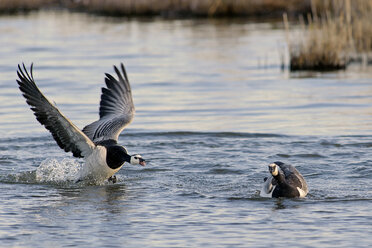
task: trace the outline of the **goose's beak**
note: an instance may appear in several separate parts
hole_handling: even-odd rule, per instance
[[[145,166],[146,165],[146,161],[144,159],[140,158],[139,160],[141,161],[139,163],[141,166]]]

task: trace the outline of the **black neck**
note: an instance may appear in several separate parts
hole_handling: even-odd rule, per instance
[[[106,161],[107,165],[112,169],[116,169],[123,165],[126,162],[130,163],[131,156],[127,154],[126,150],[121,146],[115,145],[113,146],[105,146],[107,150]]]
[[[277,168],[278,170],[278,174],[275,176],[273,176],[279,184],[287,183],[286,182],[285,178],[282,172]]]

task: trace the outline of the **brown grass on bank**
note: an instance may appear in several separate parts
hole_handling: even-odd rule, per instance
[[[0,12],[11,13],[23,11],[26,11],[38,9],[43,7],[48,6],[56,2],[56,0],[0,0]]]
[[[82,0],[78,1],[74,0],[62,0],[62,3],[69,8],[77,9],[85,11],[108,15],[145,15],[178,16],[256,16],[261,15],[270,16],[274,15],[279,16],[284,12],[295,13],[303,13],[309,9],[310,5],[310,0],[104,0]]]
[[[368,0],[348,0],[330,1],[312,0],[312,14],[307,15],[306,20],[300,19],[302,29],[299,35],[294,39],[288,39],[288,43],[290,56],[290,70],[328,70],[341,69],[345,68],[352,58],[364,56],[372,51],[372,1]],[[284,19],[285,25],[288,25],[285,17]]]
[[[11,12],[25,11],[42,8],[51,4],[64,8],[106,15],[126,16],[145,15],[155,15],[169,17],[192,16],[275,16],[280,17],[284,11],[290,14],[304,13],[310,9],[310,0],[0,0],[0,12],[6,13]]]

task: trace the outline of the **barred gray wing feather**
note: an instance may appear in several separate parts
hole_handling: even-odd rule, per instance
[[[278,162],[275,162],[280,168],[283,172],[285,176],[286,177],[290,176],[290,175],[298,173],[298,172],[295,168],[295,167],[289,164],[282,163]]]
[[[85,157],[90,155],[95,147],[94,143],[67,118],[43,95],[35,84],[32,71],[33,69],[33,65],[31,65],[30,74],[28,72],[23,63],[23,71],[19,64],[17,73],[19,78],[17,81],[19,88],[22,92],[27,102],[31,107],[37,120],[49,130],[60,148],[67,152],[72,152],[75,157]]]
[[[118,77],[118,80],[111,75],[107,73],[105,78],[106,88],[102,88],[101,100],[100,102],[99,115],[100,119],[84,127],[83,131],[89,138],[95,142],[112,139],[117,141],[120,134],[123,130],[133,119],[135,111],[132,96],[130,84],[123,64],[121,64],[121,71],[114,65],[114,69]]]

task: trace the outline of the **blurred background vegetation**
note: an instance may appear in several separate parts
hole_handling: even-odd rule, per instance
[[[121,16],[136,15],[159,15],[167,17],[200,16],[259,16],[263,15],[268,16],[282,15],[283,12],[292,13],[304,13],[309,10],[310,4],[310,0],[0,0],[0,12],[15,12],[26,11],[44,8],[66,8],[74,10],[84,11],[107,15],[117,15]]]
[[[324,70],[345,69],[349,63],[356,61],[364,63],[371,63],[372,41],[372,0],[366,0],[241,0],[0,0],[0,13],[21,13],[41,9],[65,9],[103,15],[116,16],[161,16],[165,18],[206,17],[212,18],[225,17],[252,17],[269,18],[282,17],[286,31],[286,37],[289,53],[289,69],[294,70]]]

